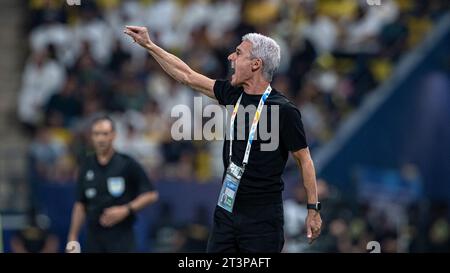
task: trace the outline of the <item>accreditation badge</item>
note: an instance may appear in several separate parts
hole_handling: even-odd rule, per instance
[[[238,166],[232,162],[227,169],[226,173],[219,196],[218,202],[218,206],[219,206],[231,213],[232,213],[236,195],[239,186],[240,180],[245,169],[239,166]]]

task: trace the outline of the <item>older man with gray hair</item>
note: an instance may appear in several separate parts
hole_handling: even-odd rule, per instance
[[[167,52],[152,42],[146,27],[132,26],[125,26],[124,33],[132,37],[134,41],[146,49],[149,53],[172,78],[216,100],[223,106],[234,105],[230,127],[230,137],[224,144],[223,156],[224,168],[222,187],[214,214],[214,221],[207,248],[207,252],[281,252],[284,245],[282,191],[285,185],[281,177],[290,151],[298,163],[307,195],[308,209],[306,220],[307,237],[311,243],[319,236],[322,222],[319,212],[321,206],[318,200],[314,165],[307,144],[299,110],[283,95],[271,87],[270,83],[280,63],[280,47],[273,39],[257,33],[246,34],[235,51],[228,56],[233,72],[230,80],[213,80],[192,70],[189,66],[177,57]],[[256,129],[264,106],[268,110],[277,108],[279,113],[275,120],[266,115],[269,128],[278,128],[279,143],[275,149],[269,151],[261,148],[266,141],[259,137]],[[238,123],[233,122],[243,106],[257,106],[252,122]],[[243,141],[236,138],[237,132],[248,132]]]

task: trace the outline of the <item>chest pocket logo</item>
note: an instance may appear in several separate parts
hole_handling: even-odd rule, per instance
[[[111,177],[107,179],[107,185],[108,191],[112,196],[117,197],[121,196],[124,192],[125,188],[125,181],[123,177]]]
[[[94,178],[94,172],[91,170],[90,170],[86,172],[86,176],[85,177],[87,181],[92,181]]]
[[[95,188],[89,188],[85,190],[85,196],[89,199],[91,199],[95,197],[97,193],[97,192]]]

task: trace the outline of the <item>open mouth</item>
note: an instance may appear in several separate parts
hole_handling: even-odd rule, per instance
[[[235,66],[233,62],[230,62],[229,76],[231,77],[231,76],[235,74]]]

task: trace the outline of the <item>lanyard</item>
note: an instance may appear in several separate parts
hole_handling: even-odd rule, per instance
[[[246,148],[242,165],[245,166],[248,162],[250,152],[252,143],[258,122],[259,122],[260,117],[264,104],[267,98],[270,94],[272,90],[270,84],[262,95],[258,105],[249,134],[249,136]],[[232,146],[234,131],[234,123],[238,110],[242,96],[242,93],[236,103],[232,113],[230,127],[230,146],[229,157],[231,163],[232,150]]]

